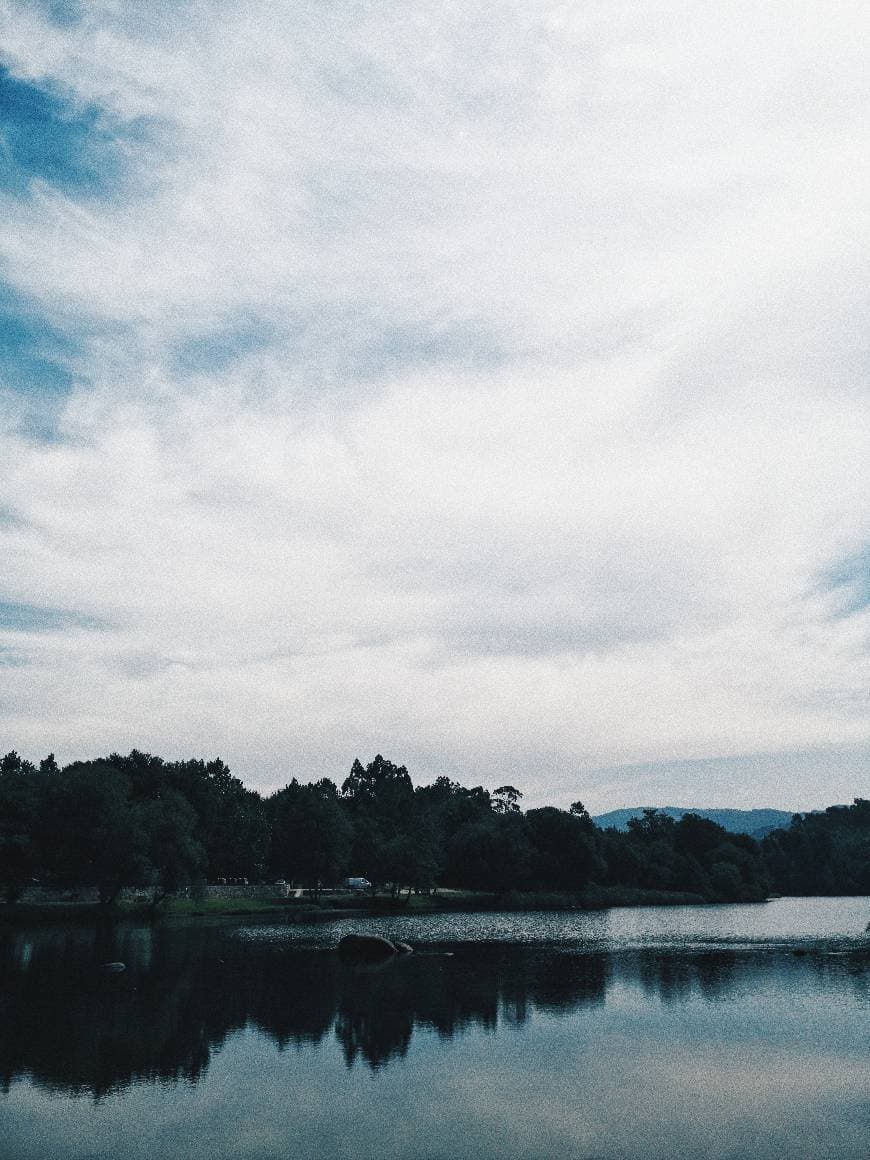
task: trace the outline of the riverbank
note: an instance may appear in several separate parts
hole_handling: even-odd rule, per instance
[[[20,903],[0,905],[0,924],[20,926],[64,922],[92,922],[157,921],[173,918],[208,919],[233,919],[294,922],[327,921],[352,915],[431,914],[454,912],[601,910],[617,907],[648,906],[703,906],[741,902],[765,902],[762,897],[733,900],[704,899],[700,894],[591,886],[581,893],[508,891],[503,893],[450,890],[429,894],[357,896],[325,892],[318,898],[211,897],[202,899],[169,898],[155,908],[140,901],[125,901],[108,908],[93,902]]]

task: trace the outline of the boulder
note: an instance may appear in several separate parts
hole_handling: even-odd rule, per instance
[[[346,958],[364,962],[377,962],[390,958],[398,952],[395,945],[387,939],[377,935],[364,935],[350,934],[343,937],[338,944],[339,953]]]

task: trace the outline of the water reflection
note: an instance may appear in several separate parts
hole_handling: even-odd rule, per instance
[[[848,990],[861,1005],[870,1005],[870,978],[865,947],[834,955],[820,951],[797,955],[787,948],[682,952],[652,948],[614,953],[582,953],[575,948],[495,944],[434,946],[376,969],[348,967],[331,951],[239,939],[223,928],[150,928],[47,930],[0,936],[0,1082],[7,1093],[14,1081],[26,1076],[44,1090],[102,1096],[140,1082],[197,1082],[231,1032],[254,1025],[281,1049],[305,1048],[336,1036],[348,1067],[362,1063],[374,1071],[407,1054],[416,1030],[427,1029],[446,1041],[473,1029],[520,1028],[530,1021],[603,1005],[632,989],[665,1005],[722,1002],[772,986],[794,994],[803,989]],[[117,975],[106,971],[105,963],[122,960],[129,969]]]

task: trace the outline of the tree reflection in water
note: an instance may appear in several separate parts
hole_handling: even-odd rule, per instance
[[[375,1070],[406,1054],[416,1029],[429,1029],[447,1041],[472,1027],[521,1026],[537,1014],[562,1014],[605,1002],[610,987],[633,985],[667,1005],[695,996],[714,1001],[761,985],[769,972],[824,972],[827,986],[858,986],[866,1002],[868,972],[855,969],[850,956],[795,958],[788,950],[747,952],[728,949],[691,953],[650,949],[611,954],[561,948],[465,943],[403,957],[377,968],[358,968],[342,963],[333,951],[241,940],[222,928],[152,928],[51,929],[0,934],[0,1084],[6,1092],[18,1078],[30,1077],[40,1088],[99,1097],[137,1082],[197,1082],[228,1035],[251,1024],[273,1039],[280,1049],[317,1044],[334,1031],[349,1067],[361,1062]],[[120,960],[129,966],[123,973],[108,973],[104,964]]]

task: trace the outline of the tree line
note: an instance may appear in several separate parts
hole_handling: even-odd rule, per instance
[[[35,765],[12,751],[0,760],[0,889],[11,905],[31,882],[62,888],[95,887],[103,904],[112,905],[126,886],[148,888],[154,903],[186,887],[220,879],[285,880],[303,885],[315,894],[349,874],[367,878],[374,889],[400,895],[452,887],[503,895],[510,891],[578,895],[592,904],[631,900],[751,901],[771,894],[870,894],[870,800],[795,818],[759,842],[690,813],[677,821],[652,809],[630,822],[627,833],[598,829],[579,800],[566,810],[548,806],[523,811],[521,792],[508,784],[492,791],[465,787],[443,776],[415,788],[406,768],[377,755],[367,766],[356,759],[341,786],[328,779],[306,784],[295,779],[268,797],[246,788],[220,759],[171,761],[136,751],[59,767],[52,754]]]

